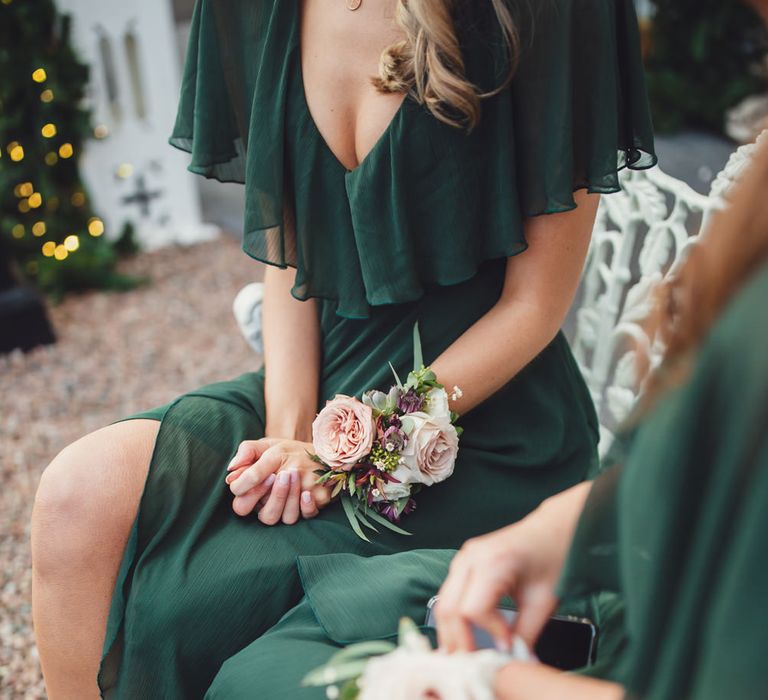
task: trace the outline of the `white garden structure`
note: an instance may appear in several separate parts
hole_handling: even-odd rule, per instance
[[[664,173],[658,166],[644,171],[623,170],[619,175],[623,191],[602,197],[575,309],[575,328],[571,340],[573,351],[585,377],[599,416],[601,431],[600,450],[603,455],[612,441],[615,429],[627,417],[637,398],[641,386],[635,370],[639,360],[651,368],[658,363],[662,349],[657,338],[649,337],[642,325],[651,310],[651,290],[679,263],[685,250],[707,225],[712,209],[723,206],[726,193],[746,166],[756,143],[738,148],[715,179],[708,196],[696,192],[686,184]],[[257,352],[262,352],[260,315],[263,286],[256,283],[244,288],[235,300],[234,312],[244,335]],[[767,129],[757,141],[768,138]]]

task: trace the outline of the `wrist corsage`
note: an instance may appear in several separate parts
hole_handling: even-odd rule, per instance
[[[377,531],[377,524],[403,534],[410,534],[395,524],[416,508],[415,494],[423,487],[444,481],[453,474],[461,429],[455,425],[458,415],[450,410],[448,394],[429,367],[424,367],[417,325],[414,329],[414,369],[403,384],[392,367],[396,384],[386,393],[375,390],[367,391],[361,399],[340,395],[330,400],[317,416],[312,427],[314,453],[310,456],[320,465],[318,483],[331,488],[332,497],[339,496],[350,524],[358,536],[368,541],[361,527]],[[455,386],[451,396],[454,400],[462,394]]]
[[[306,676],[301,685],[319,687],[327,686],[326,695],[329,699],[346,700],[422,700],[429,697],[438,700],[492,700],[496,697],[493,688],[496,675],[500,669],[511,661],[536,662],[521,638],[514,638],[512,653],[503,653],[490,649],[475,652],[450,654],[439,651],[433,651],[429,639],[407,618],[400,621],[398,645],[382,640],[362,642],[340,650],[331,657],[326,664]]]

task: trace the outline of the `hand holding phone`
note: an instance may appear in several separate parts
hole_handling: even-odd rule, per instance
[[[565,671],[573,670],[594,664],[596,657],[596,646],[598,630],[594,623],[586,618],[556,615],[549,618],[533,650],[537,658],[543,663]],[[495,641],[488,632],[474,625],[472,629],[476,650],[496,648]],[[435,596],[429,601],[425,625],[435,628],[434,609],[439,597]],[[499,607],[498,611],[511,626],[517,616],[517,611],[511,608]]]
[[[472,631],[472,625],[485,629],[494,638],[498,649],[509,649],[513,636],[519,636],[530,646],[538,639],[545,624],[557,608],[558,602],[555,591],[576,525],[591,484],[582,483],[546,500],[535,510],[519,522],[488,534],[470,539],[453,558],[448,575],[439,592],[440,600],[436,613],[438,640],[441,648],[449,652],[470,651],[476,648]],[[519,612],[512,628],[497,607],[507,595],[518,605]]]

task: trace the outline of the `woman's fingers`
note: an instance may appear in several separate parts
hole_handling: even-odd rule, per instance
[[[230,483],[230,489],[234,496],[240,496],[245,495],[248,491],[261,483],[270,475],[278,471],[282,465],[282,453],[277,449],[270,448],[261,454],[256,463],[248,467],[242,472],[240,476]]]
[[[244,466],[233,470],[233,471],[228,472],[225,478],[225,483],[229,484],[239,477],[248,467]]]
[[[275,475],[271,474],[260,484],[243,495],[235,497],[232,504],[233,511],[238,515],[245,516],[251,513],[261,500],[268,496],[273,484],[275,480]]]
[[[310,519],[315,517],[320,513],[311,491],[303,491],[301,495],[301,503],[300,501],[301,514],[304,519]]]
[[[246,441],[241,442],[234,456],[227,467],[227,471],[232,471],[244,466],[249,466],[258,460],[265,451],[275,443],[275,439],[266,438]]]
[[[328,505],[331,501],[330,491],[327,487],[320,485],[322,486],[314,486],[311,490],[312,498],[316,507],[320,509]]]
[[[278,474],[272,488],[271,493],[266,503],[260,510],[258,516],[259,520],[266,525],[275,525],[280,521],[291,489],[291,473],[288,471],[283,471]]]
[[[466,628],[470,629],[474,626],[484,629],[491,635],[500,651],[510,651],[512,642],[511,624],[507,621],[499,610],[498,605],[505,593],[504,588],[491,572],[484,571],[480,569],[474,569],[470,575],[458,607],[458,614]],[[462,638],[459,642],[459,651],[474,651],[474,638],[472,638],[470,647],[463,646],[467,638]]]
[[[549,587],[541,586],[527,592],[520,604],[520,611],[513,625],[512,632],[523,639],[532,651],[549,617],[555,612],[558,601]]]
[[[290,483],[288,496],[282,514],[282,523],[289,525],[293,525],[299,520],[300,512],[301,478],[297,471],[290,470]]]
[[[451,653],[468,644],[467,637],[472,635],[467,629],[467,625],[460,617],[458,613],[462,592],[470,571],[465,562],[466,556],[462,551],[456,556],[451,564],[448,576],[440,589],[435,610],[435,618],[437,625],[438,644],[440,648]]]

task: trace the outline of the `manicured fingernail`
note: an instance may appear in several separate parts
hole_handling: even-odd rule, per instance
[[[229,484],[235,479],[235,474],[231,473],[226,476],[225,481],[228,485]]]
[[[271,487],[274,483],[276,478],[274,473],[268,476],[263,483],[267,487]]]
[[[291,470],[290,475],[290,480],[291,486],[293,486],[298,482],[299,476],[297,471],[293,470]]]
[[[278,484],[282,485],[286,485],[290,484],[291,478],[291,473],[287,471],[283,471],[278,474],[277,481],[278,479]]]
[[[512,650],[509,644],[506,640],[496,640],[495,644],[496,650],[502,653],[508,653]]]
[[[230,461],[227,467],[227,471],[230,471],[235,468],[236,463],[237,465],[239,454],[239,449]]]
[[[304,491],[301,495],[301,500],[306,504],[310,504],[312,500],[312,497],[310,492],[308,491]]]

